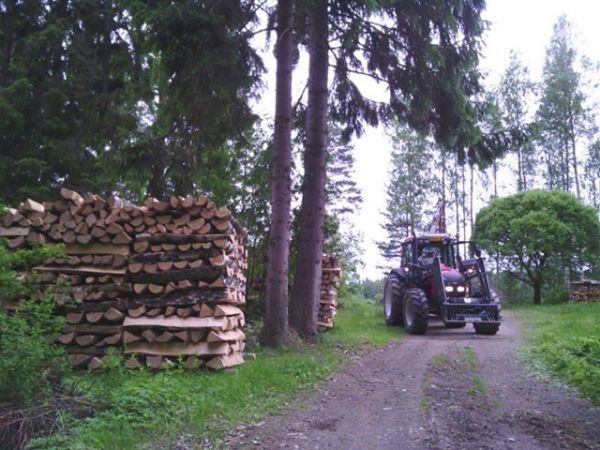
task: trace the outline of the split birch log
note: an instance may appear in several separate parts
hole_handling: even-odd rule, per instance
[[[214,370],[218,370],[238,365],[243,364],[244,361],[242,353],[233,353],[225,356],[218,356],[209,360],[206,364],[207,367]]]
[[[103,341],[106,345],[116,345],[120,343],[122,339],[122,333],[120,332],[113,335],[105,337]]]
[[[138,318],[126,317],[123,323],[123,327],[127,328],[140,327],[154,327],[177,328],[185,329],[204,328],[221,328],[225,323],[225,319],[207,318],[194,318],[190,317],[186,318],[180,318],[176,316],[166,317],[160,315],[154,318],[150,318],[142,316]]]
[[[90,361],[87,366],[89,370],[97,370],[102,367],[102,359],[98,357],[92,357]]]
[[[112,307],[104,313],[104,318],[111,322],[115,322],[123,320],[125,316],[122,312]]]
[[[146,357],[146,364],[153,369],[157,370],[161,368],[163,364],[163,357],[161,356],[150,355]]]
[[[137,358],[133,357],[132,358],[128,358],[125,363],[126,368],[131,369],[135,369],[140,367],[141,365],[140,361]]]
[[[237,329],[238,330],[226,331],[214,331],[214,330],[209,333],[207,338],[207,342],[218,342],[237,341],[245,339],[245,335],[241,330]]]
[[[158,343],[151,344],[143,342],[137,342],[126,346],[125,353],[134,353],[152,355],[168,356],[191,355],[227,355],[229,352],[229,345],[225,343],[219,343],[211,344],[204,342],[187,344],[178,342]]]
[[[60,190],[60,194],[64,199],[69,201],[77,205],[80,205],[84,203],[84,199],[81,195],[74,191],[70,190],[66,188],[61,188]]]
[[[71,332],[60,335],[57,340],[62,344],[65,345],[69,344],[73,342],[76,336],[74,332]]]

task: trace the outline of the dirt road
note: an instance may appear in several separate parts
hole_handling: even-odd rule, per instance
[[[476,336],[470,326],[463,329],[446,329],[443,324],[434,322],[426,336],[408,336],[362,356],[329,379],[315,391],[302,394],[285,412],[230,438],[226,448],[297,449],[409,449],[600,449],[600,410],[592,408],[589,402],[578,399],[573,391],[554,382],[536,379],[529,375],[520,355],[515,351],[521,342],[519,327],[514,317],[507,313],[499,334],[492,337]]]

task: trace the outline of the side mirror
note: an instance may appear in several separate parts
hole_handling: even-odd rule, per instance
[[[481,256],[481,248],[480,250],[479,246],[475,246],[475,253],[476,257],[480,258]]]

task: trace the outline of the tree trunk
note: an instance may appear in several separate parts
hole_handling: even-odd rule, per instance
[[[533,285],[534,293],[534,304],[539,305],[541,304],[541,295],[542,281],[540,280],[536,280]]]
[[[267,254],[267,279],[265,293],[265,305],[264,326],[261,341],[264,345],[277,346],[286,343],[288,326],[287,308],[288,304],[288,264],[290,235],[291,171],[292,154],[291,149],[291,131],[292,103],[291,98],[294,45],[293,36],[293,0],[278,0],[278,17],[276,57],[277,61],[275,118],[271,176],[271,205],[272,213]]]
[[[163,145],[164,140],[158,139],[160,140],[153,140],[149,143],[150,147],[151,169],[151,177],[148,183],[147,190],[147,195],[160,199],[163,199],[166,195],[166,191],[165,172],[166,168],[165,159],[165,149]]]
[[[459,187],[459,169],[458,156],[456,153],[454,160],[453,174],[454,174],[452,182],[454,190],[454,200],[455,212],[456,216],[455,218],[456,224],[455,233],[460,233],[460,210]]]
[[[442,197],[442,229],[447,233],[446,222],[446,157],[445,152],[442,148],[441,153],[442,179],[442,185],[441,189]]]
[[[497,198],[498,197],[497,186],[497,163],[495,159],[492,164],[493,182],[493,198]]]
[[[571,115],[570,120],[570,143],[572,154],[572,158],[576,191],[577,198],[581,200],[580,188],[578,172],[578,164],[576,151],[576,147],[575,132],[573,122],[573,118]]]
[[[469,202],[469,217],[470,233],[472,236],[474,225],[474,164],[470,164],[470,169]],[[465,238],[466,240],[466,235]]]
[[[325,202],[328,84],[328,13],[326,0],[316,0],[312,16],[312,22],[309,27],[309,61],[308,101],[306,130],[306,142],[304,162],[304,169],[303,193],[300,217],[299,247],[290,310],[290,324],[301,336],[308,337],[317,334],[317,310],[321,276],[321,267]]]

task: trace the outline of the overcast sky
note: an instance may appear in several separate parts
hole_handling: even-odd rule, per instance
[[[486,85],[496,84],[508,63],[510,49],[516,49],[521,53],[522,59],[529,68],[532,80],[540,80],[545,56],[545,50],[551,37],[553,25],[561,14],[566,14],[573,27],[576,47],[581,55],[586,55],[596,62],[600,62],[600,0],[488,0],[484,17],[489,23],[489,30],[486,34],[480,67],[486,75]],[[391,146],[383,130],[371,130],[355,143],[357,160],[356,169],[356,178],[363,192],[364,204],[361,213],[356,216],[355,221],[356,228],[364,234],[363,246],[365,267],[361,272],[361,277],[380,278],[383,274],[376,266],[386,263],[379,254],[375,241],[386,239],[380,225],[383,221],[381,214],[385,207],[385,190]]]

